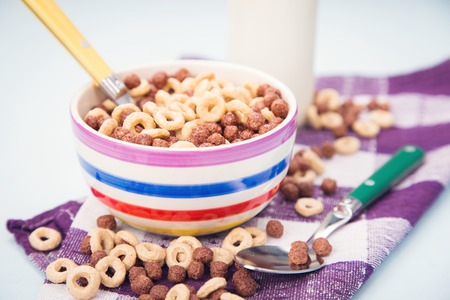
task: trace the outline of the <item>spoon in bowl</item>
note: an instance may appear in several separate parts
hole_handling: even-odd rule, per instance
[[[285,274],[295,274],[312,272],[321,268],[325,265],[322,258],[316,255],[315,251],[311,249],[312,243],[319,237],[326,238],[337,229],[341,227],[350,221],[355,217],[365,208],[387,191],[405,178],[413,171],[422,164],[426,153],[420,148],[412,145],[407,145],[398,150],[386,163],[361,184],[341,200],[328,214],[314,233],[308,240],[310,264],[301,265],[291,265],[288,255],[290,249],[284,249],[278,246],[272,245],[264,245],[247,248],[240,251],[236,254],[236,260],[247,269],[270,273]]]

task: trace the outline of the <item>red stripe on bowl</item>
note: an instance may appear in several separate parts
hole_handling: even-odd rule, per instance
[[[217,208],[198,210],[171,210],[155,209],[136,205],[123,202],[108,196],[91,187],[92,193],[100,201],[107,206],[118,211],[137,217],[155,220],[180,222],[197,221],[203,221],[223,218],[245,212],[255,208],[272,199],[279,189],[281,182],[268,192],[250,200],[236,204]]]

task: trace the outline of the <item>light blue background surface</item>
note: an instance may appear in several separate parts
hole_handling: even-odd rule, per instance
[[[35,299],[45,277],[31,263],[4,227],[8,218],[25,219],[70,200],[80,198],[88,193],[75,154],[69,121],[68,104],[73,94],[90,79],[71,57],[24,6],[19,0],[0,0],[0,69],[1,105],[0,166],[1,216],[0,299]],[[438,63],[450,57],[450,1],[442,0],[382,0],[378,1],[358,0],[322,0],[318,7],[315,70],[317,75],[347,75],[352,74],[379,76],[406,73]],[[154,61],[175,59],[186,55],[223,59],[227,57],[227,20],[226,1],[191,0],[187,1],[128,1],[108,0],[78,1],[61,0],[56,1],[111,68],[117,70]],[[382,264],[353,299],[450,299],[450,267],[448,231],[450,227],[450,189],[447,188],[407,237]]]

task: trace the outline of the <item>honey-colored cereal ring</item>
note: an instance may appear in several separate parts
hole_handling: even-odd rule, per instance
[[[351,136],[346,136],[338,139],[334,141],[333,145],[336,152],[340,154],[346,155],[355,153],[356,152],[360,149],[361,143],[359,139],[355,137]]]
[[[249,107],[255,106],[256,105],[261,102],[264,102],[264,98],[262,97],[254,97],[250,102],[248,105],[249,105]]]
[[[389,128],[393,126],[394,124],[394,117],[392,113],[388,111],[379,109],[377,109],[370,112],[370,120],[377,124],[382,128]]]
[[[217,290],[225,287],[227,283],[225,278],[221,277],[213,277],[207,281],[199,288],[197,292],[197,296],[202,299],[207,298],[208,295]]]
[[[192,77],[186,77],[181,83],[181,88],[183,93],[189,90],[193,91],[195,88],[195,79]]]
[[[215,78],[215,74],[212,72],[205,72],[207,71],[200,73],[194,77],[194,84],[195,86],[199,84],[202,81],[206,79],[209,81]]]
[[[113,231],[109,229],[105,228],[102,228],[96,227],[94,228],[93,228],[89,231],[87,235],[92,236],[92,234],[95,234],[100,228],[100,230],[104,230],[111,236],[114,241],[115,237],[115,234],[117,234]]]
[[[251,101],[252,99],[251,95],[249,91],[243,87],[226,87],[221,90],[221,94],[225,101],[228,102],[234,100],[238,100],[248,105]]]
[[[313,198],[299,198],[296,203],[295,206],[295,210],[300,214],[305,217],[307,217],[318,214],[322,212],[324,207],[323,206],[322,202],[319,201]]]
[[[105,228],[99,228],[105,230],[111,237],[114,241],[115,239],[115,234],[117,234],[113,231],[109,229]],[[98,227],[94,227],[96,228],[93,228],[89,231],[87,235],[92,236],[92,234],[96,234],[95,233],[98,229]]]
[[[90,266],[86,265],[82,265],[74,268],[68,271],[66,282],[67,289],[70,295],[77,299],[90,299],[94,297],[97,293],[99,289],[101,282],[101,278],[99,272],[94,268]],[[85,278],[88,282],[86,286],[81,286],[76,282],[81,278]]]
[[[123,256],[123,258],[122,262],[127,270],[128,270],[133,266],[135,265],[137,254],[135,249],[133,246],[126,244],[119,244],[121,245],[117,245],[110,251],[109,256],[110,256],[118,257]]]
[[[187,94],[171,94],[169,106],[170,106],[170,104],[174,102],[185,103],[189,97]]]
[[[319,91],[318,92],[315,99],[315,103],[317,104],[326,103],[329,110],[336,110],[340,105],[340,96],[339,92],[335,90],[330,88],[326,88]]]
[[[57,230],[47,227],[39,227],[30,234],[28,239],[31,246],[33,249],[41,251],[48,251],[52,250],[56,248],[60,245],[62,238],[61,234]]]
[[[111,118],[110,119],[106,119],[102,124],[99,129],[98,132],[107,136],[111,136],[112,132],[118,127],[118,123],[115,119]]]
[[[237,227],[232,230],[224,239],[222,244],[222,248],[230,250],[234,255],[241,250],[252,246],[253,244],[253,239],[250,233],[244,229],[240,227]]]
[[[192,131],[193,129],[198,126],[202,126],[205,122],[204,121],[200,119],[195,119],[197,120],[190,121],[185,123],[183,127],[175,132],[178,139],[183,141],[189,137],[190,135],[191,137]]]
[[[174,242],[169,245],[166,250],[166,263],[168,267],[173,267],[171,266],[177,265],[181,266],[186,269],[193,260],[193,250],[191,246],[185,243],[178,242]]]
[[[203,95],[197,104],[196,112],[200,119],[204,120],[206,122],[212,122],[212,123],[220,121],[222,117],[226,112],[226,108],[224,99],[216,94],[208,92]]]
[[[258,97],[257,96],[257,92],[259,85],[257,81],[251,80],[244,83],[244,88],[246,88],[250,93],[252,98]]]
[[[161,139],[167,138],[170,136],[170,132],[166,129],[158,128],[154,128],[156,129],[145,129],[141,131],[141,134],[147,134],[150,136],[154,139],[159,138],[163,138]]]
[[[92,253],[99,250],[103,250],[104,251],[108,254],[114,247],[114,239],[107,229],[97,227],[90,231],[88,235],[90,235],[91,236],[90,241],[90,245]]]
[[[303,171],[299,170],[294,173],[293,176],[294,180],[298,183],[307,182],[314,183],[315,179],[316,179],[316,175],[315,171],[314,171],[310,169],[310,170]]]
[[[108,113],[104,110],[100,108],[97,107],[89,111],[88,112],[86,115],[84,120],[86,121],[87,117],[92,116],[98,118],[105,117],[109,117]]]
[[[321,174],[324,172],[325,168],[324,164],[321,158],[314,152],[311,150],[309,149],[305,151],[304,152],[302,156],[306,159],[310,161],[311,165],[311,167],[316,173]]]
[[[155,117],[155,121],[161,128],[166,129],[170,131],[172,130],[176,130],[182,128],[185,123],[185,120],[183,116],[180,112],[171,111],[167,109],[162,108],[157,111]]]
[[[119,124],[120,122],[120,117],[124,110],[126,109],[130,109],[135,111],[136,112],[140,112],[141,110],[135,104],[129,103],[125,103],[127,104],[122,104],[115,107],[111,115],[113,119],[115,119]]]
[[[242,124],[247,124],[248,115],[250,115],[253,111],[247,104],[239,100],[232,100],[227,103],[226,104],[226,111],[235,113],[239,120]]]
[[[320,115],[320,118],[322,126],[326,128],[331,129],[341,126],[344,122],[343,123],[343,118],[339,113],[332,111],[328,111],[330,112],[326,112]]]
[[[166,295],[165,300],[189,300],[190,296],[190,291],[188,287],[184,284],[180,283],[175,285],[168,291]]]
[[[316,106],[314,105],[309,105],[306,111],[306,117],[308,122],[314,129],[318,130],[322,128],[321,119],[318,113],[318,110]]]
[[[131,97],[136,98],[142,96],[146,94],[150,91],[151,87],[148,81],[144,79],[141,79],[139,86],[136,87],[129,90],[128,92]]]
[[[246,227],[248,228],[243,228],[251,234],[253,241],[253,246],[256,246],[265,244],[267,241],[267,236],[266,232],[263,231],[256,227]]]
[[[201,98],[200,97],[196,97],[192,96],[193,97],[189,97],[184,103],[189,106],[192,110],[197,111],[197,107],[201,100]]]
[[[196,147],[193,143],[185,141],[178,141],[173,144],[169,146],[171,147],[168,148],[196,148]]]
[[[196,119],[196,114],[194,110],[188,105],[183,103],[177,102],[173,102],[169,105],[169,109],[173,111],[180,112],[183,116],[186,121],[191,121],[195,119]]]
[[[213,252],[213,257],[212,261],[221,261],[225,263],[229,266],[233,263],[234,259],[234,255],[233,254],[230,250],[222,248],[216,247],[212,247],[211,249]]]
[[[366,121],[356,120],[352,125],[352,129],[359,135],[362,137],[368,138],[372,138],[378,135],[380,131],[380,126],[376,123],[372,121]]]
[[[104,286],[108,287],[113,288],[120,286],[123,282],[125,278],[126,272],[126,268],[124,264],[121,259],[115,256],[106,256],[99,260],[95,266],[95,268],[99,273],[101,278],[101,282]],[[114,275],[111,277],[106,274],[109,268],[114,269]]]
[[[65,282],[67,277],[68,271],[78,266],[77,265],[77,264],[70,259],[66,258],[58,258],[58,259],[49,264],[46,269],[46,276],[48,280],[54,283],[60,283]]]
[[[275,119],[275,116],[271,110],[268,108],[266,107],[261,110],[262,117],[263,116],[267,121],[271,121],[274,117]]]
[[[176,79],[176,78],[171,77],[169,78],[168,78],[167,82],[163,89],[164,90],[167,92],[171,91],[172,89],[174,93],[183,93],[182,89],[181,82]]]
[[[147,101],[143,106],[143,112],[148,114],[153,117],[157,114],[156,113],[158,110],[159,109],[156,103],[151,101]]]
[[[113,110],[117,105],[117,103],[109,99],[107,99],[103,101],[102,104],[106,109],[108,111],[113,111]]]
[[[220,295],[220,300],[245,300],[245,299],[235,294],[234,294],[227,292]]]
[[[153,243],[145,242],[141,242],[143,243],[139,243],[136,247],[136,251],[137,255],[142,261],[147,262],[155,262],[161,265],[161,266],[165,264],[164,263],[166,256],[166,251],[160,245]]]
[[[155,102],[158,107],[168,107],[171,101],[171,97],[169,93],[163,90],[158,90],[155,95]]]
[[[234,84],[229,81],[229,80],[222,78],[213,78],[215,79],[211,79],[211,83],[212,82],[214,86],[216,86],[220,89],[222,89],[228,87],[234,87]]]
[[[208,79],[204,79],[202,80],[196,84],[194,90],[193,95],[197,97],[201,97],[205,95],[205,93],[206,93],[212,89],[213,87],[210,80]]]
[[[171,242],[172,243],[177,242],[184,243],[188,245],[194,250],[197,248],[202,247],[202,243],[196,238],[193,236],[181,236]]]
[[[140,134],[136,131],[135,127],[136,125],[140,125],[144,127],[144,129],[152,129],[156,128],[155,122],[154,121],[152,117],[148,114],[144,112],[133,112],[125,118],[122,127],[127,128],[131,132],[135,134]]]

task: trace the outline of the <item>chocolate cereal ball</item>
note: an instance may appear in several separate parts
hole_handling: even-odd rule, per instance
[[[187,274],[189,278],[191,278],[195,280],[198,280],[203,277],[204,273],[204,265],[202,262],[193,260],[188,266],[187,270]]]
[[[95,266],[98,262],[98,261],[107,256],[107,253],[105,251],[101,250],[96,250],[90,257],[90,263]]]
[[[174,78],[181,82],[185,79],[190,76],[190,71],[185,68],[180,68],[180,69],[176,71],[173,75]]]
[[[332,158],[335,153],[334,145],[330,142],[328,141],[324,141],[322,145],[322,152],[324,157],[327,158]]]
[[[236,115],[232,112],[227,112],[222,116],[221,121],[222,126],[225,127],[229,126],[238,125],[239,121]]]
[[[110,215],[104,215],[97,218],[97,226],[103,228],[113,230],[115,229],[117,225],[114,216]]]
[[[139,296],[138,299],[139,300],[157,300],[156,298],[149,294],[143,294]]]
[[[325,178],[322,183],[321,186],[322,191],[326,194],[332,194],[336,191],[337,185],[336,180],[334,180],[329,178]]]
[[[200,262],[204,264],[207,264],[211,262],[213,258],[213,252],[210,248],[206,247],[202,246],[204,247],[199,247],[193,250],[193,259]]]
[[[248,115],[247,127],[252,130],[257,131],[258,131],[261,126],[265,124],[265,119],[261,113],[255,112],[253,112]]]
[[[248,278],[246,277],[253,279],[252,275],[250,271],[244,268],[240,269],[239,269],[233,274],[232,279],[232,283],[235,287],[237,285],[235,284],[243,278]]]
[[[216,133],[214,133],[208,137],[207,142],[216,145],[216,146],[221,145],[226,143],[226,141],[225,137],[220,134]]]
[[[310,197],[313,195],[314,191],[314,184],[310,182],[302,182],[298,184],[299,192],[299,197]]]
[[[89,255],[91,254],[90,239],[91,237],[88,235],[86,235],[83,239],[80,244],[80,250],[81,252]]]
[[[124,80],[124,83],[128,89],[132,89],[137,87],[139,86],[141,82],[140,77],[133,73],[128,75],[127,75]]]
[[[318,238],[313,242],[312,246],[313,250],[319,255],[322,256],[326,256],[330,254],[332,250],[332,246],[329,243],[327,239],[323,238]]]
[[[297,199],[299,195],[299,188],[297,184],[291,182],[287,182],[281,186],[281,192],[285,198],[285,199],[289,201],[293,201]]]
[[[228,265],[225,263],[221,261],[212,261],[210,265],[210,273],[211,277],[226,277],[228,270]]]
[[[254,295],[256,291],[257,287],[257,284],[255,280],[251,277],[243,277],[239,279],[241,280],[237,280],[234,282],[235,288],[238,294],[244,297],[248,297]]]
[[[153,286],[153,283],[151,279],[144,275],[139,275],[133,279],[130,284],[132,291],[139,295],[145,294],[149,294],[150,291]]]
[[[209,300],[220,300],[221,295],[228,292],[228,291],[222,288],[220,289],[218,289],[209,294],[208,297]]]
[[[113,132],[110,137],[121,140],[126,134],[130,133],[129,129],[122,127],[117,127]]]
[[[189,289],[191,295],[192,294],[196,294],[197,292],[196,288],[194,286],[187,284],[184,285]]]
[[[283,234],[284,230],[284,226],[282,225],[280,221],[276,220],[272,220],[268,222],[266,226],[266,233],[270,236],[276,238],[280,238]]]
[[[134,266],[130,268],[128,272],[128,277],[130,282],[134,280],[137,277],[141,275],[146,275],[146,272],[144,268],[139,266]]]
[[[153,280],[160,280],[162,277],[162,270],[161,265],[155,262],[146,262],[144,268],[148,277]]]
[[[288,106],[287,102],[282,99],[277,99],[273,101],[270,107],[271,110],[275,116],[282,118],[286,118],[288,114],[289,110],[289,106]]]
[[[154,73],[151,79],[152,84],[158,89],[162,89],[166,85],[168,78],[168,77],[167,73],[166,73],[162,71]]]
[[[167,279],[173,283],[180,283],[184,281],[186,277],[186,270],[182,267],[178,265],[173,265],[175,266],[169,267]]]
[[[291,248],[288,254],[289,260],[291,264],[295,264],[295,265],[308,263],[307,262],[308,260],[308,250],[303,249],[305,248],[297,247],[291,247]]]
[[[154,285],[150,291],[150,295],[154,297],[155,300],[164,300],[169,290],[169,288],[163,285]]]

